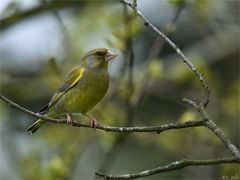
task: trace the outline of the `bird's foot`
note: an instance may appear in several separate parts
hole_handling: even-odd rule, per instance
[[[94,130],[94,134],[95,133],[97,125],[97,120],[95,118],[91,118],[91,123],[90,121],[91,128],[95,129]]]
[[[67,124],[70,125],[74,124],[73,123],[73,121],[70,115],[67,113],[67,117],[66,121],[67,119]]]
[[[85,114],[83,115],[90,119],[90,127],[94,129],[94,133],[95,133],[97,125],[97,120],[89,115],[87,114]]]

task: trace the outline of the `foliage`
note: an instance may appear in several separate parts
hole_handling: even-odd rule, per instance
[[[0,32],[4,42],[14,34],[20,34],[28,29],[34,29],[35,22],[48,26],[53,22],[57,38],[47,32],[42,36],[35,34],[35,43],[39,45],[39,49],[47,44],[41,44],[41,37],[47,38],[54,51],[40,52],[34,54],[34,58],[27,57],[25,51],[31,51],[31,43],[20,42],[25,49],[20,49],[15,56],[11,56],[12,49],[16,48],[13,41],[9,45],[0,43],[1,63],[1,93],[29,109],[36,111],[49,100],[64,76],[87,50],[97,47],[106,47],[114,49],[119,52],[120,57],[110,65],[111,85],[107,96],[90,112],[100,123],[115,126],[122,126],[128,123],[129,104],[135,101],[143,87],[145,93],[143,100],[134,110],[133,124],[145,126],[176,122],[183,122],[190,119],[199,119],[198,115],[184,105],[180,100],[184,97],[189,97],[200,100],[201,96],[199,84],[191,72],[178,59],[174,52],[165,44],[158,56],[147,62],[147,58],[156,37],[151,31],[147,30],[132,11],[124,9],[121,3],[101,2],[79,2],[79,6],[68,6],[52,11],[43,11],[42,13],[46,18],[36,15],[29,19],[19,21],[19,27],[22,23],[24,30],[16,26],[10,26]],[[187,55],[201,72],[213,91],[208,111],[210,115],[237,147],[239,146],[239,41],[229,38],[239,36],[230,27],[234,29],[239,28],[239,24],[232,21],[236,15],[231,13],[233,9],[240,11],[238,7],[224,1],[219,3],[207,1],[172,0],[157,3],[153,1],[148,6],[139,0],[138,5],[156,25],[160,30],[165,25],[161,18],[168,18],[167,10],[171,15],[175,13],[174,9],[186,3],[184,10],[176,24],[176,30],[171,37]],[[78,175],[82,178],[89,179],[93,178],[94,173],[118,139],[118,134],[96,131],[95,135],[92,130],[56,124],[47,124],[35,136],[25,135],[24,129],[35,120],[28,116],[7,108],[0,104],[1,112],[1,138],[1,150],[0,157],[6,157],[8,164],[1,161],[0,165],[16,170],[10,173],[0,171],[1,178],[10,179],[17,176],[23,179],[45,178],[50,179],[66,179]],[[122,146],[117,147],[112,158],[108,172],[121,173],[126,170],[137,170],[159,165],[184,157],[197,157],[201,158],[216,157],[227,154],[219,140],[206,129],[200,128],[194,128],[190,130],[175,130],[160,134],[141,133],[127,136]],[[224,176],[230,177],[235,175],[238,167],[231,165],[223,165],[213,168],[205,174],[203,169],[199,169],[197,178],[210,177],[219,179]],[[129,40],[131,40],[134,54],[133,80],[134,88],[132,97],[129,97]],[[194,173],[194,167],[180,172],[158,176],[168,179],[193,178],[189,174]],[[223,35],[228,35],[225,44],[236,44],[237,47],[224,48],[224,44],[218,43]],[[11,2],[11,11],[16,11],[18,16],[29,9],[14,8]],[[145,71],[150,78],[148,86],[142,87],[145,76]],[[5,18],[17,14],[4,11],[0,18]],[[73,119],[78,119],[82,122],[88,122],[83,117],[76,115]],[[88,169],[79,169],[83,163]],[[146,164],[142,163],[144,159],[150,159]],[[91,156],[86,152],[95,152]],[[88,143],[94,139],[95,144]],[[227,11],[219,11],[224,7]],[[54,19],[49,24],[48,19]],[[56,17],[57,13],[62,21]],[[211,151],[207,148],[211,144]],[[29,63],[26,58],[30,58]]]

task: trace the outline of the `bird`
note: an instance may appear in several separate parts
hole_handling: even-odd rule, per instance
[[[92,50],[88,52],[81,58],[70,72],[65,78],[62,83],[57,90],[53,95],[49,103],[39,110],[37,114],[53,118],[56,118],[66,116],[66,120],[67,124],[72,124],[73,122],[71,115],[75,113],[79,113],[91,120],[89,121],[92,128],[96,129],[97,124],[97,120],[87,113],[105,96],[109,86],[109,78],[108,67],[109,61],[117,57],[118,54],[106,48],[98,48]],[[35,123],[30,126],[26,131],[31,133],[35,133],[41,126],[48,121],[42,119],[38,119]]]

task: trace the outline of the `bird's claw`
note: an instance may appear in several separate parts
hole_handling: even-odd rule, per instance
[[[93,118],[92,117],[90,124],[91,128],[94,128],[94,133],[95,133],[97,125],[97,120]]]
[[[73,121],[70,115],[67,113],[67,117],[66,121],[67,119],[67,124],[70,125],[74,124],[73,123]]]

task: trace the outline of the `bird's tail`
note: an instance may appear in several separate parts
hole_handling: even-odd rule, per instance
[[[33,135],[45,122],[46,124],[46,121],[41,119],[39,119],[27,129],[26,132],[31,132]]]

